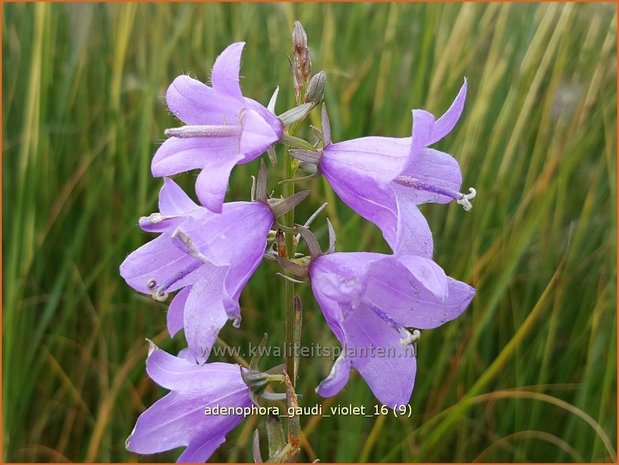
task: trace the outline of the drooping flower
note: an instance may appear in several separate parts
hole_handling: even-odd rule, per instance
[[[474,189],[467,195],[459,192],[462,180],[460,168],[457,161],[450,155],[427,147],[446,136],[454,127],[462,114],[467,88],[465,81],[452,105],[437,121],[430,112],[422,110],[413,110],[412,136],[407,138],[367,137],[331,144],[327,113],[323,111],[323,132],[326,127],[325,144],[319,159],[320,170],[341,199],[364,218],[377,224],[393,251],[402,250],[428,257],[432,256],[433,243],[428,224],[416,205],[430,202],[445,203],[455,200],[469,210],[470,206],[469,199],[474,198]]]
[[[158,237],[131,253],[120,266],[120,273],[130,286],[140,292],[153,295],[154,299],[165,300],[170,292],[179,291],[173,299],[168,310],[167,323],[169,331],[172,336],[183,328],[188,345],[197,361],[205,361],[221,327],[230,319],[238,326],[240,319],[239,297],[243,288],[261,261],[267,244],[267,236],[275,217],[270,206],[261,201],[225,203],[221,214],[215,213],[194,203],[176,183],[166,177],[159,199],[160,212],[140,219],[140,225],[145,231],[161,233]]]
[[[182,447],[186,447],[177,462],[190,463],[205,462],[225,440],[225,436],[243,420],[244,416],[236,414],[212,415],[205,415],[206,409],[216,407],[230,409],[234,412],[252,405],[249,389],[243,381],[239,365],[217,362],[200,365],[183,358],[168,354],[151,343],[150,351],[146,364],[147,374],[159,385],[172,391],[155,403],[139,416],[133,431],[126,442],[126,449],[141,454],[152,454]]]
[[[211,78],[212,87],[184,75],[177,77],[167,90],[166,99],[169,110],[186,125],[179,128],[168,129],[166,133],[170,138],[163,143],[152,160],[152,174],[156,177],[169,176],[195,169],[202,169],[196,181],[196,193],[202,205],[215,212],[221,212],[231,170],[235,165],[249,162],[255,159],[281,138],[284,126],[277,117],[258,102],[242,95],[239,83],[240,61],[244,43],[240,42],[228,46],[217,59],[213,67]]]
[[[476,292],[471,286],[446,276],[443,270],[430,259],[416,255],[403,254],[389,255],[359,252],[355,253],[332,253],[313,258],[309,272],[313,292],[331,329],[342,345],[343,350],[333,367],[330,374],[317,388],[317,392],[324,397],[331,397],[341,390],[348,381],[350,368],[354,367],[365,380],[379,401],[390,407],[408,403],[412,392],[416,373],[416,355],[410,344],[416,339],[411,329],[431,329],[457,318],[467,307]]]

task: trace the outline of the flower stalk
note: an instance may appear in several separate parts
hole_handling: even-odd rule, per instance
[[[159,147],[151,163],[152,175],[164,178],[159,197],[159,211],[139,219],[140,228],[158,236],[129,255],[120,266],[120,274],[132,288],[161,302],[172,296],[166,315],[170,337],[182,330],[188,346],[175,356],[151,345],[145,368],[151,379],[171,392],[140,415],[125,447],[137,453],[155,453],[184,446],[180,462],[205,462],[225,439],[226,435],[249,414],[266,415],[268,458],[262,459],[258,429],[253,436],[252,451],[256,463],[297,461],[301,442],[300,413],[296,391],[303,322],[302,299],[295,293],[295,284],[311,283],[311,290],[334,335],[345,349],[315,392],[326,398],[337,394],[348,382],[352,368],[358,372],[381,403],[391,408],[409,403],[416,375],[417,344],[422,330],[433,329],[460,316],[476,293],[474,288],[450,277],[433,260],[433,234],[417,205],[454,202],[470,210],[477,191],[461,192],[462,176],[458,162],[452,156],[429,147],[449,134],[462,114],[467,88],[466,79],[449,109],[439,118],[424,110],[413,110],[411,137],[399,138],[374,136],[333,143],[326,107],[322,104],[321,129],[309,126],[316,139],[311,142],[294,134],[312,110],[323,102],[326,76],[322,70],[313,76],[307,36],[300,22],[295,22],[292,35],[293,55],[290,61],[296,106],[276,116],[277,87],[267,107],[242,94],[239,80],[243,42],[229,45],[213,65],[210,86],[187,76],[178,76],[165,93],[168,109],[184,124],[164,131],[168,139]],[[241,324],[240,293],[264,257],[280,264],[285,328],[284,363],[263,371],[258,366],[267,342],[266,333],[250,363],[209,363],[210,353],[221,329],[229,322],[237,329]],[[302,225],[295,222],[295,207],[308,197],[311,190],[296,190],[295,183],[308,181],[322,175],[337,195],[357,213],[380,228],[393,253],[336,252],[335,230],[327,218],[329,245],[324,252],[309,226],[327,204],[323,203]],[[225,202],[230,174],[236,165],[245,164],[267,153],[274,167],[277,163],[276,143],[284,146],[281,173],[282,197],[269,194],[266,164],[262,161],[248,201]],[[168,176],[200,169],[195,185],[197,204]],[[279,413],[259,410],[286,403],[286,420],[280,420]],[[395,356],[362,355],[369,348],[388,349]],[[305,254],[296,253],[300,239],[305,242]]]

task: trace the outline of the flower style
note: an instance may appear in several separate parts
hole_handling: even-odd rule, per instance
[[[407,138],[367,137],[331,144],[328,130],[319,164],[321,172],[341,199],[364,218],[376,224],[393,250],[403,250],[430,258],[433,250],[432,236],[426,220],[416,206],[428,202],[446,203],[455,200],[467,210],[471,207],[469,200],[475,196],[474,188],[469,195],[459,192],[462,180],[459,164],[452,156],[427,147],[443,138],[454,128],[462,113],[467,89],[466,79],[451,107],[437,121],[429,111],[413,110],[412,136]],[[323,128],[329,124],[325,111],[323,117]]]
[[[359,371],[379,401],[390,407],[408,403],[412,393],[416,371],[416,355],[410,344],[416,340],[416,334],[408,328],[423,329],[435,328],[458,317],[467,307],[476,292],[471,286],[448,277],[438,265],[428,258],[406,254],[396,256],[361,252],[325,254],[312,260],[309,273],[313,292],[331,329],[343,346],[342,354],[335,363],[329,375],[317,388],[317,392],[324,397],[333,396],[342,389],[348,380],[351,367]]]
[[[166,134],[170,138],[163,143],[154,156],[151,167],[153,176],[158,177],[169,176],[195,169],[202,169],[196,181],[196,192],[201,204],[214,212],[221,212],[230,174],[235,165],[249,162],[255,159],[281,138],[284,126],[276,116],[259,103],[242,95],[239,83],[240,61],[244,43],[240,42],[228,46],[217,59],[213,67],[211,79],[212,87],[184,75],[177,77],[167,90],[166,101],[171,112],[187,125],[177,128],[167,129]]]
[[[243,382],[240,365],[225,363],[210,363],[202,365],[169,354],[152,344],[146,364],[147,373],[157,384],[172,391],[156,402],[140,415],[132,432],[126,442],[127,449],[140,454],[150,454],[187,446],[177,461],[185,463],[205,462],[224,441],[226,434],[238,425],[243,419],[243,415],[205,415],[206,407],[244,408],[252,405],[248,387]]]
[[[206,360],[219,331],[229,318],[238,326],[241,318],[238,300],[243,288],[261,261],[266,247],[268,233],[274,220],[274,213],[268,205],[260,201],[246,202],[233,202],[224,204],[220,215],[194,203],[176,183],[166,177],[159,199],[160,212],[140,219],[140,225],[145,231],[161,233],[158,237],[131,253],[120,266],[120,273],[129,285],[137,291],[153,295],[154,299],[165,300],[169,293],[180,290],[171,302],[167,317],[168,330],[173,337],[183,327],[188,345],[196,360],[201,362]]]

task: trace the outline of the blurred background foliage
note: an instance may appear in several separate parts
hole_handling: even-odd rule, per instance
[[[288,60],[292,22],[301,19],[308,34],[315,69],[328,72],[326,96],[335,141],[367,135],[409,136],[411,123],[410,109],[423,107],[438,115],[446,109],[466,75],[470,92],[461,124],[437,147],[453,154],[463,166],[464,187],[475,186],[479,193],[470,214],[455,205],[422,207],[434,231],[437,261],[450,275],[475,285],[479,294],[462,318],[421,336],[412,418],[303,417],[303,459],[327,461],[616,461],[616,5],[609,4],[4,4],[2,21],[3,245],[3,459],[9,461],[171,461],[179,451],[144,458],[126,452],[123,445],[139,413],[165,393],[145,375],[146,336],[173,352],[183,347],[182,335],[171,341],[165,333],[165,305],[133,292],[118,275],[118,266],[127,254],[150,238],[137,228],[137,217],[155,211],[160,181],[150,177],[149,163],[167,128],[177,124],[164,107],[165,87],[179,74],[188,73],[206,82],[215,56],[232,41],[246,40],[241,82],[245,93],[266,104],[276,84],[280,84],[279,114],[293,103]],[[275,346],[284,341],[281,282],[272,263],[263,263],[242,295],[243,328],[225,328],[220,337],[231,345],[256,344],[265,330]],[[320,178],[311,183],[312,195],[297,212],[303,220],[325,199],[337,233],[339,250],[389,251],[376,228],[353,214]],[[376,405],[364,380],[355,375],[337,398],[321,399],[312,390],[330,370],[331,359],[302,359],[300,369],[301,405]],[[212,460],[251,461],[250,438],[260,419],[251,417],[232,432]],[[306,286],[298,286],[305,305],[303,344],[336,344]],[[256,162],[234,171],[228,199],[247,199]],[[324,212],[313,227],[320,239],[326,241]],[[195,173],[176,177],[191,193]],[[271,179],[282,178],[282,163],[271,169]],[[281,361],[274,358],[263,360],[263,369]]]

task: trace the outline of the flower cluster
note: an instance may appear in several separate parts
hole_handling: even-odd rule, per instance
[[[207,407],[245,407],[268,400],[295,403],[296,364],[292,373],[288,364],[260,372],[254,359],[250,367],[207,361],[221,328],[230,320],[235,327],[241,326],[242,312],[238,301],[243,289],[264,257],[278,262],[289,281],[308,280],[327,323],[344,350],[316,391],[326,397],[335,395],[347,384],[351,368],[358,370],[378,400],[389,407],[409,403],[416,374],[416,346],[421,330],[435,328],[460,316],[476,293],[471,286],[449,277],[433,259],[433,236],[418,204],[456,202],[469,211],[476,190],[460,193],[462,178],[458,162],[450,155],[429,147],[453,130],[462,113],[467,90],[466,80],[449,109],[438,119],[425,110],[412,110],[412,135],[404,138],[368,137],[333,143],[326,107],[322,106],[322,130],[314,130],[319,141],[312,143],[293,136],[294,130],[322,100],[326,73],[311,74],[311,59],[305,31],[297,21],[293,33],[292,77],[297,106],[276,117],[274,110],[277,92],[268,107],[242,95],[238,76],[244,43],[233,43],[222,52],[212,68],[211,87],[187,76],[177,76],[166,93],[167,106],[184,125],[164,131],[168,137],[152,158],[152,175],[164,178],[159,197],[159,211],[139,220],[142,230],[159,235],[129,255],[120,267],[120,274],[132,288],[163,302],[174,292],[167,313],[167,327],[171,337],[182,330],[188,347],[175,357],[151,344],[146,372],[158,384],[172,391],[141,414],[126,446],[130,450],[144,455],[186,446],[178,461],[206,461],[243,417],[236,415],[206,415]],[[308,225],[280,224],[278,218],[291,211],[308,196],[308,190],[277,198],[267,194],[267,169],[263,162],[249,201],[224,202],[230,174],[236,165],[250,162],[266,152],[276,162],[275,145],[282,144],[289,150],[284,161],[311,173],[305,178],[323,175],[342,201],[364,218],[378,226],[393,253],[335,252],[335,234],[329,222],[329,249],[323,253]],[[200,169],[195,184],[198,205],[169,176]],[[276,452],[268,460],[289,459],[295,456],[299,445],[292,439],[268,450]],[[388,348],[388,360],[366,355],[366,348]],[[267,387],[272,382],[285,382],[286,393],[279,396]],[[306,242],[310,255],[298,257],[295,246],[301,238]],[[259,442],[254,443],[254,458],[261,461]],[[293,421],[289,422],[289,438],[295,438]]]

